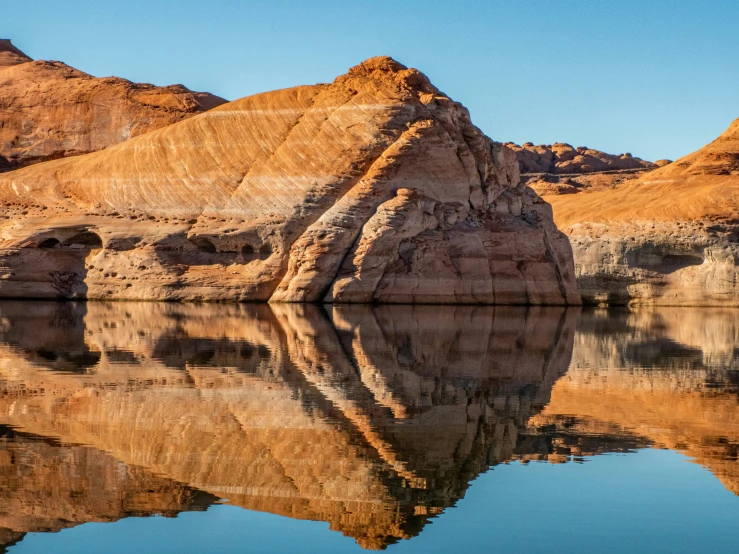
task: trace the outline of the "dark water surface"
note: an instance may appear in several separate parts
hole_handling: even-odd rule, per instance
[[[560,552],[586,549],[605,552],[735,552],[739,538],[739,310],[703,309],[581,310],[550,308],[411,307],[268,305],[187,305],[144,303],[87,303],[1,302],[0,307],[0,551],[13,552],[339,552],[386,548],[395,552]]]

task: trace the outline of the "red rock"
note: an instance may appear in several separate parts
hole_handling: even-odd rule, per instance
[[[193,92],[181,85],[164,87],[135,83],[116,77],[96,78],[57,61],[34,61],[12,45],[9,40],[1,39],[0,44],[0,107],[3,117],[0,133],[0,171],[16,168],[43,161],[101,150],[152,130],[166,126],[224,103],[223,99],[207,93]]]
[[[113,298],[183,300],[258,300],[289,301],[578,304],[570,246],[553,224],[549,206],[520,182],[515,156],[508,148],[491,140],[471,123],[468,111],[435,88],[423,74],[386,57],[368,59],[328,85],[302,86],[241,99],[96,153],[41,164],[0,175],[0,200],[6,220],[0,220],[0,296]],[[15,69],[35,66],[26,62]]]

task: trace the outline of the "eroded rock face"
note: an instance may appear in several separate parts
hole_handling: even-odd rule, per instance
[[[585,303],[739,306],[739,267],[739,119],[717,140],[688,156],[650,172],[631,182],[612,189],[572,195],[544,196],[553,206],[556,222],[570,237],[575,255],[578,281]]]
[[[38,162],[101,150],[154,129],[166,126],[224,103],[225,99],[206,93],[192,92],[180,84],[164,87],[135,83],[116,77],[96,78],[57,61],[34,61],[5,39],[0,39],[0,110],[2,117],[0,128],[0,171],[26,166]]]
[[[553,224],[549,206],[521,182],[515,155],[473,126],[466,109],[441,93],[420,73],[383,56],[366,61],[328,85],[304,86],[247,97],[94,154],[40,164],[0,176],[0,198],[6,218],[1,224],[0,297],[67,297],[178,300],[233,300],[538,304],[579,304],[569,243]]]

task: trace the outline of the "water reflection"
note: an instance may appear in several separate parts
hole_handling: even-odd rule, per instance
[[[730,489],[739,493],[736,344],[739,332],[739,312],[710,310],[588,311],[555,308],[409,307],[269,305],[190,305],[135,303],[8,303],[0,303],[0,544],[13,544],[30,531],[53,531],[86,522],[205,509],[217,501],[301,519],[325,521],[366,548],[376,549],[417,535],[428,521],[463,497],[470,481],[493,465],[514,460],[576,461],[605,452],[629,452],[651,445],[685,451],[717,476]]]

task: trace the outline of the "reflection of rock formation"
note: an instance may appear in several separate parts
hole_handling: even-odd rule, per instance
[[[713,472],[727,488],[739,495],[739,374],[737,370],[739,354],[735,349],[739,335],[739,311],[665,308],[657,310],[584,312],[576,339],[571,369],[554,385],[550,403],[542,413],[531,420],[531,428],[550,432],[556,428],[560,434],[581,437],[599,433],[605,436],[629,438],[634,441],[682,451]],[[576,429],[565,430],[565,425],[574,420]]]
[[[0,305],[0,422],[32,434],[88,447],[74,447],[172,483],[170,489],[202,490],[240,506],[299,518],[323,520],[370,549],[416,535],[428,519],[463,496],[470,480],[493,464],[512,457],[519,429],[548,402],[551,385],[567,370],[577,313],[557,308],[543,309],[452,307],[332,307],[328,315],[319,307],[303,305],[261,305],[205,306],[162,304],[10,304]],[[83,352],[90,363],[56,367],[68,352]],[[91,521],[96,508],[89,505],[78,521]],[[24,531],[32,527],[21,518],[9,529]],[[72,317],[67,336],[55,322]],[[21,496],[28,486],[20,482],[13,492]],[[90,474],[83,461],[78,471]]]
[[[21,540],[25,532],[55,532],[82,522],[99,521],[114,521],[125,517],[154,515],[173,516],[184,510],[203,510],[218,498],[182,485],[165,478],[157,477],[137,467],[129,466],[98,450],[89,447],[64,445],[50,439],[19,433],[8,427],[0,426],[0,487],[2,498],[0,505],[0,549]]]

